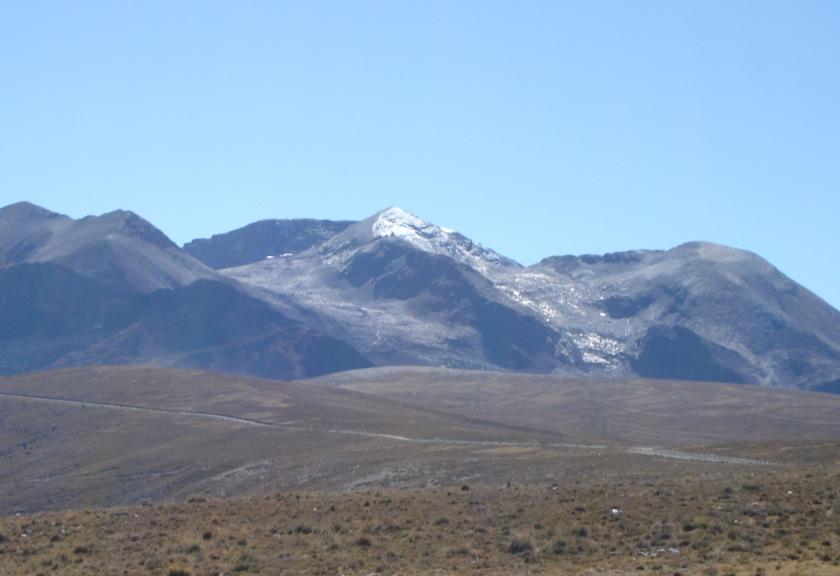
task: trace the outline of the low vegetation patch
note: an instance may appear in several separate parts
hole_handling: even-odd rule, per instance
[[[760,485],[749,470],[725,469],[716,474],[634,478],[621,475],[599,481],[558,483],[542,486],[472,484],[469,491],[455,486],[424,489],[374,489],[352,492],[290,492],[237,500],[195,499],[182,505],[152,505],[114,512],[106,509],[0,517],[0,572],[3,576],[113,574],[180,576],[235,574],[355,575],[382,574],[416,575],[437,574],[614,576],[628,574],[663,576],[826,576],[840,574],[840,470],[828,467],[763,469]]]

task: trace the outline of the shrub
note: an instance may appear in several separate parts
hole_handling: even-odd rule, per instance
[[[372,544],[371,540],[364,536],[362,536],[356,540],[356,545],[362,547],[370,547]]]
[[[251,572],[257,570],[257,564],[256,560],[252,555],[247,553],[242,553],[233,568],[233,572]]]
[[[205,531],[202,536],[203,541],[204,540],[208,540],[212,539],[213,535],[211,531]]]
[[[532,545],[529,540],[523,539],[513,539],[508,547],[508,551],[510,554],[521,555],[526,555],[531,553],[533,549]]]

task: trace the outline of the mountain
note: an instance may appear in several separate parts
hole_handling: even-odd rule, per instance
[[[352,347],[344,342],[321,333],[284,315],[266,304],[227,284],[200,279],[186,287],[175,290],[162,290],[149,295],[130,324],[124,329],[80,351],[67,355],[52,365],[57,367],[98,364],[136,364],[209,369],[225,372],[268,376],[276,378],[299,378],[372,365]]]
[[[11,374],[41,369],[51,365],[67,355],[86,348],[116,333],[130,325],[141,309],[145,294],[125,292],[106,286],[102,282],[81,275],[65,267],[49,263],[25,263],[0,269],[0,374]]]
[[[452,231],[424,221],[398,208],[391,208],[346,228],[320,244],[296,253],[223,271],[226,276],[261,289],[268,300],[284,295],[317,314],[325,330],[356,345],[377,365],[414,364],[469,368],[681,379],[757,384],[831,391],[840,387],[840,313],[753,253],[709,243],[691,242],[666,251],[633,251],[596,256],[559,256],[525,267]]]
[[[149,294],[119,290],[55,264],[27,263],[0,270],[0,374],[11,374],[52,367],[98,364],[137,364],[199,368],[280,378],[298,378],[372,365],[348,343],[324,334],[288,316],[231,284],[209,280],[199,280],[185,287],[159,290]]]
[[[595,256],[549,258],[529,269],[540,281],[525,276],[517,284],[517,298],[544,315],[547,323],[597,335],[596,340],[615,343],[611,348],[592,350],[592,361],[617,365],[640,376],[749,383],[810,388],[830,385],[840,377],[840,313],[753,253],[709,243],[691,242],[667,251],[638,251]],[[499,284],[510,286],[510,278],[503,278]]]
[[[711,243],[692,242],[667,250],[639,250],[602,255],[554,256],[526,267],[449,229],[439,227],[398,208],[389,208],[357,223],[314,220],[266,220],[179,248],[154,226],[131,212],[121,211],[75,220],[24,202],[0,210],[0,373],[84,364],[131,363],[211,369],[273,377],[296,378],[367,366],[414,365],[623,378],[637,377],[726,382],[840,392],[840,313],[755,254]]]
[[[306,219],[290,220],[280,220],[274,219],[256,222],[239,229],[227,233],[214,235],[209,239],[197,239],[187,243],[183,247],[184,251],[213,269],[218,269],[239,266],[277,257],[283,257],[300,252],[320,243],[347,228],[353,222]]]
[[[218,274],[186,254],[151,224],[130,212],[121,211],[75,220],[27,203],[19,203],[0,210],[0,374],[10,374],[52,367],[88,364],[139,364],[203,368],[281,378],[297,378],[372,365],[348,343],[327,335],[299,319],[307,314],[291,305],[271,304],[253,296],[250,289]]]
[[[566,352],[565,336],[534,317],[527,308],[511,301],[498,291],[480,271],[492,266],[520,268],[518,264],[457,234],[422,221],[398,208],[390,208],[351,226],[322,243],[300,253],[222,271],[228,277],[292,299],[306,309],[316,311],[331,334],[351,342],[376,364],[426,364],[474,368],[500,368],[543,372],[574,361]]]
[[[67,267],[85,276],[101,280],[111,286],[145,292],[185,285],[200,278],[215,278],[214,272],[181,250],[159,230],[142,218],[132,212],[119,210],[99,216],[89,216],[76,220],[22,201],[0,209],[0,266],[8,266],[25,262],[54,263]]]

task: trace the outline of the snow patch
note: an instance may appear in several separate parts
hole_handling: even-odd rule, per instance
[[[430,253],[449,256],[482,272],[486,271],[488,267],[508,265],[514,263],[495,252],[475,243],[453,230],[429,223],[398,207],[391,207],[377,214],[372,226],[373,235],[380,238],[393,237],[409,243],[419,249]]]
[[[387,209],[379,214],[371,229],[375,237],[395,237],[406,241],[425,251],[436,252],[435,247],[432,241],[438,235],[445,234],[442,229],[424,221],[409,213],[397,207]]]

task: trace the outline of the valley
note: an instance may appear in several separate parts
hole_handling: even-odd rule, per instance
[[[341,490],[380,486],[404,488],[433,487],[467,480],[493,485],[509,481],[540,484],[680,470],[785,468],[812,461],[814,451],[830,453],[840,436],[840,400],[838,396],[752,387],[669,381],[579,380],[545,376],[413,368],[366,369],[307,381],[281,382],[197,371],[127,367],[93,367],[53,371],[0,379],[0,439],[6,448],[0,455],[0,509],[5,514],[37,512],[41,510],[173,501],[194,496],[215,497],[269,493],[278,490]]]
[[[577,381],[555,377],[415,368],[371,369],[291,383],[192,371],[135,367],[95,367],[62,370],[0,379],[0,511],[0,568],[3,574],[310,574],[567,574],[595,576],[648,573],[698,575],[835,574],[840,561],[840,537],[835,516],[840,512],[840,400],[838,396],[707,384],[708,394],[692,394],[698,383],[661,381]],[[613,405],[607,429],[589,411],[592,395],[582,394],[583,384]]]

